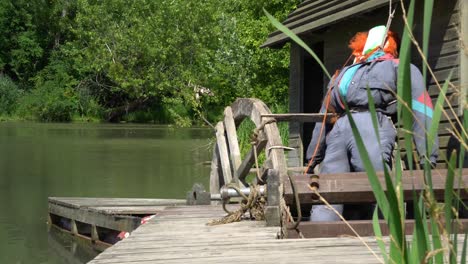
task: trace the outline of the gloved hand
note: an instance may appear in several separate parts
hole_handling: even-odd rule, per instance
[[[315,167],[319,164],[315,159],[310,165],[308,168],[307,173],[308,174],[314,174],[314,171]],[[310,162],[309,160],[309,162],[308,165]]]

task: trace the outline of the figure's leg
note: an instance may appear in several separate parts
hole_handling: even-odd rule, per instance
[[[396,134],[396,130],[391,120],[382,114],[378,114],[380,145],[370,118],[370,114],[366,113],[361,113],[353,116],[357,124],[358,129],[362,138],[369,157],[373,166],[376,171],[383,171],[385,166],[391,167],[392,157]],[[350,210],[355,220],[370,219],[375,208],[375,205],[371,204],[360,204],[345,208],[348,214]],[[362,159],[358,149],[354,137],[349,143],[349,150],[351,154],[350,164],[351,170],[356,172],[365,171]]]
[[[327,146],[324,159],[322,163],[321,162],[320,174],[348,172],[350,171],[349,162],[344,140],[345,137],[340,133],[340,126],[338,121],[335,125],[333,129],[330,133],[327,138]],[[311,211],[310,221],[338,221],[341,219],[330,208],[325,205],[313,205]],[[342,214],[343,210],[343,204],[333,204],[333,208]]]
[[[376,171],[383,171],[385,166],[391,166],[392,154],[395,142],[396,130],[391,120],[382,114],[378,114],[380,146],[369,114],[370,113],[360,113],[353,116],[367,152],[373,166]],[[365,171],[365,169],[358,149],[354,137],[352,137],[348,144],[348,149],[351,155],[350,164],[352,171],[356,172]]]

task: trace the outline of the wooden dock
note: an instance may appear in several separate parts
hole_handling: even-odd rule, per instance
[[[264,221],[249,221],[213,226],[206,225],[210,220],[220,218],[226,214],[219,206],[208,206],[186,206],[168,207],[147,223],[134,230],[129,237],[119,242],[106,250],[89,263],[95,264],[110,263],[219,263],[236,261],[235,263],[374,263],[381,263],[358,239],[349,237],[343,238],[287,239],[277,239],[280,227],[267,227]],[[363,238],[378,255],[378,246],[373,238]]]
[[[130,232],[136,229],[141,223],[141,219],[146,216],[155,214],[164,210],[166,206],[185,205],[186,200],[174,199],[152,199],[130,198],[90,198],[68,197],[49,197],[48,202],[49,224],[73,235],[79,238],[86,239],[93,242],[92,246],[99,250],[103,250],[116,242],[117,236],[121,231]]]

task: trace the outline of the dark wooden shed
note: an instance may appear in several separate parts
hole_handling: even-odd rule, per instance
[[[317,54],[331,73],[340,68],[351,52],[347,47],[348,40],[358,31],[366,31],[377,25],[386,25],[389,9],[389,0],[304,0],[282,23],[301,37]],[[468,0],[435,0],[433,11],[428,60],[439,82],[443,83],[452,69],[454,70],[451,80],[455,87],[449,87],[448,97],[457,116],[461,116],[463,111],[467,107],[466,94],[468,83]],[[289,112],[294,113],[314,113],[319,111],[328,80],[314,59],[297,44],[291,42],[290,52]],[[301,166],[304,162],[304,151],[309,142],[314,124],[290,123],[290,146],[298,150],[289,152],[288,159],[288,166]],[[442,168],[450,133],[447,129],[450,125],[447,118],[443,117],[439,131],[440,146],[439,165]],[[416,1],[416,7],[413,31],[417,40],[422,43],[422,30],[424,1]],[[291,40],[278,30],[269,35],[263,46],[273,48],[281,48]],[[391,28],[402,36],[404,25],[400,1],[393,1],[393,7],[398,7]],[[427,83],[429,93],[435,101],[440,91],[428,73]],[[413,48],[412,57],[412,62],[421,69],[422,61],[417,51]],[[410,1],[405,1],[406,6]]]

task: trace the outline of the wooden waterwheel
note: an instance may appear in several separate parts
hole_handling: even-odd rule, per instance
[[[267,221],[272,225],[279,225],[279,220],[281,216],[279,205],[283,195],[282,186],[282,182],[287,176],[287,167],[282,143],[278,128],[275,119],[268,116],[272,113],[263,102],[257,99],[247,98],[242,98],[236,100],[232,105],[227,107],[224,112],[224,120],[217,123],[216,128],[216,143],[214,147],[213,156],[211,165],[210,186],[210,194],[215,195],[220,194],[220,188],[229,183],[235,184],[239,187],[243,187],[247,185],[246,178],[252,168],[256,168],[255,164],[256,159],[261,153],[265,153],[265,161],[259,165],[259,173],[263,180],[262,184],[267,184],[268,192],[268,204],[266,208]],[[255,129],[251,132],[255,134],[252,146],[249,152],[243,157],[241,157],[237,133],[237,129],[244,119],[250,119],[255,125]],[[268,218],[273,219],[270,222]]]

